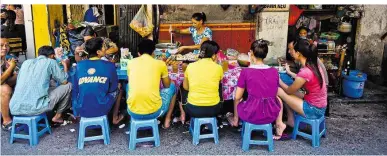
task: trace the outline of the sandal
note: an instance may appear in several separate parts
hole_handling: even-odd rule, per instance
[[[3,123],[2,125],[2,129],[6,131],[10,131],[12,128],[12,121],[10,121],[10,122],[4,125]]]
[[[291,136],[285,133],[283,133],[280,137],[279,139],[273,139],[275,140],[282,141],[286,140],[290,140],[291,138]],[[277,134],[276,136],[278,136]]]
[[[278,133],[279,128],[276,126],[274,126],[275,130],[275,136],[272,138],[275,140],[283,141],[284,140],[289,140],[291,138],[288,134],[284,133],[286,129],[286,126],[285,128],[282,132],[281,136],[280,134],[279,136]],[[276,137],[280,137],[278,139],[274,138]]]

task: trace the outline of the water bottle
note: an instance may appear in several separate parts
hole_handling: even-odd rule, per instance
[[[76,70],[76,65],[78,64],[74,63],[73,63],[71,68],[69,72],[69,82],[73,83],[74,79],[74,77]]]
[[[346,71],[346,75],[349,76],[350,70],[350,61],[348,61],[347,64]]]
[[[76,65],[78,64],[74,63],[72,64],[71,73],[74,74],[76,70]]]
[[[76,93],[72,91],[71,94],[72,107],[73,113],[74,116],[78,116],[77,110],[76,110],[78,106],[77,103],[77,95],[74,94]],[[77,64],[75,63],[73,63],[70,71],[70,75],[69,78],[71,83],[74,84],[74,80],[75,82],[76,80],[74,76],[76,72],[76,68]]]

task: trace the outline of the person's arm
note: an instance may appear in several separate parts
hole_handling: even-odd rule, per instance
[[[166,65],[163,61],[161,69],[162,73],[161,74],[161,78],[164,88],[169,88],[170,86],[170,81],[168,73],[168,70]]]
[[[50,60],[51,62],[51,73],[53,77],[53,79],[62,84],[63,84],[63,85],[68,83],[67,81],[68,75],[67,70],[68,72],[67,66],[64,66],[64,71],[61,70],[58,64],[55,60]]]
[[[242,88],[238,87],[237,86],[234,100],[234,115],[233,126],[237,127],[239,122],[239,117],[237,109],[238,104],[239,104],[242,99],[245,89],[246,88]]]
[[[14,59],[13,58],[9,60],[8,63],[10,64],[9,68],[6,69],[5,72],[4,71],[1,75],[1,84],[4,84],[7,79],[12,75],[13,72],[14,74],[14,70],[16,66],[16,63]]]
[[[118,52],[118,48],[117,45],[108,38],[107,39],[106,37],[105,42],[107,42],[108,48],[106,51],[106,54],[114,54]]]
[[[191,50],[196,50],[200,49],[201,45],[204,41],[208,41],[210,39],[206,37],[204,37],[201,42],[200,44],[196,45],[187,46],[183,46],[179,47],[178,51]]]
[[[244,92],[246,87],[246,83],[245,72],[243,71],[242,70],[238,79],[236,91],[234,101],[234,111],[233,126],[237,127],[239,122],[239,116],[237,110],[237,105],[239,104],[243,97]]]
[[[291,71],[289,65],[287,64],[285,65],[286,73],[292,77],[292,78],[296,78],[297,76],[297,74]]]
[[[190,32],[189,28],[184,28],[186,29],[176,29],[169,31],[173,33],[187,35],[192,33]]]
[[[77,46],[74,51],[74,55],[76,62],[78,62],[82,60],[82,57],[78,55],[84,51],[83,47],[80,45],[81,46]]]
[[[296,77],[296,78],[292,85],[291,86],[287,86],[280,78],[280,85],[283,90],[288,94],[295,94],[298,90],[302,88],[302,87],[306,82],[306,80],[305,79],[300,77]]]
[[[204,37],[202,39],[200,44],[196,45],[187,46],[183,46],[179,47],[178,52],[181,52],[187,50],[196,50],[200,49],[202,43],[209,40],[212,40],[212,31],[209,29],[205,29],[203,33]]]

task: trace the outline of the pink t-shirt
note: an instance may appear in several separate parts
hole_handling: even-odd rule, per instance
[[[318,76],[314,74],[312,70],[311,69],[307,67],[302,67],[297,75],[297,77],[300,77],[306,80],[307,81],[304,85],[304,87],[307,91],[307,93],[304,97],[304,100],[313,106],[320,108],[325,108],[327,105],[327,91],[326,84],[324,78],[323,79],[323,84],[321,88],[319,83]],[[319,68],[321,75],[323,75],[322,70],[323,69]]]

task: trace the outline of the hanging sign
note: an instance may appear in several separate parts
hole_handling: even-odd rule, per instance
[[[266,4],[263,10],[265,12],[270,12],[285,11],[289,11],[289,4],[268,4],[267,6]]]

